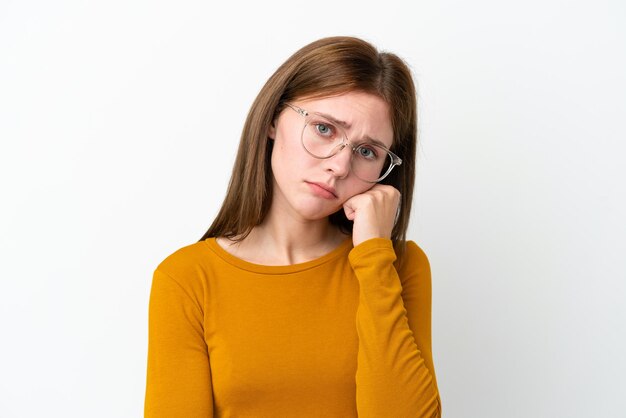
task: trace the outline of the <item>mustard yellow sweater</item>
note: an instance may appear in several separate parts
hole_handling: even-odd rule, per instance
[[[429,262],[424,252],[412,241],[408,241],[407,260],[400,271],[394,267],[396,256],[390,239],[374,238],[353,247],[351,238],[347,238],[337,249],[315,260],[294,265],[267,266],[250,263],[231,255],[210,238],[179,249],[161,262],[154,272],[149,307],[149,333],[145,417],[203,418],[352,417],[440,417],[441,409],[431,350],[431,278]]]

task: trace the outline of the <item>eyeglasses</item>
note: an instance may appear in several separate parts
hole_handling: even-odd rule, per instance
[[[387,177],[394,167],[402,164],[402,160],[396,155],[382,145],[374,142],[364,142],[354,146],[348,140],[345,130],[337,121],[333,121],[327,117],[317,113],[311,113],[297,106],[287,103],[287,106],[305,118],[305,123],[301,137],[303,148],[312,156],[319,159],[327,159],[335,155],[348,145],[352,149],[351,162],[351,170],[356,177],[367,182],[376,183]]]

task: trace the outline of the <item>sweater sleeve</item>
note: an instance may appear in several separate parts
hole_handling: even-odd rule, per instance
[[[441,404],[434,371],[431,349],[431,281],[430,268],[427,257],[419,247],[411,241],[407,242],[406,262],[399,275],[393,263],[397,258],[390,239],[374,238],[363,242],[352,249],[348,257],[360,285],[359,302],[356,317],[356,325],[359,342],[356,378],[356,395],[358,416],[362,418],[387,416],[412,418],[441,416]]]
[[[167,274],[158,269],[154,272],[150,296],[149,309],[148,361],[144,413],[145,418],[160,418],[179,417],[194,418],[198,417],[208,418],[213,416],[213,405],[210,368],[207,346],[204,339],[203,324],[203,314],[201,308],[178,282]]]

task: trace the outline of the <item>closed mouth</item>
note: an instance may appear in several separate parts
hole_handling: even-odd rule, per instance
[[[322,188],[332,194],[333,196],[338,197],[336,191],[333,187],[326,185],[322,183],[314,182],[308,182],[308,183],[316,185]]]

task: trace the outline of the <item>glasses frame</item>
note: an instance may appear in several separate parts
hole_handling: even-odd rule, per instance
[[[305,123],[301,135],[301,144],[306,152],[315,158],[320,159],[327,159],[336,155],[348,145],[351,150],[351,163],[350,168],[352,172],[352,161],[356,152],[364,143],[353,145],[348,139],[345,129],[342,136],[342,142],[336,147],[336,151],[330,155],[325,157],[320,157],[311,153],[304,145],[304,133],[309,122],[308,117],[311,114],[306,110],[289,103],[284,104],[305,118]],[[371,181],[363,179],[355,174],[356,177],[363,181],[370,183],[378,183],[387,177],[395,166],[398,166],[402,164],[402,159],[385,147],[378,144],[376,146],[386,151],[391,159],[391,164],[385,173],[375,181]],[[325,116],[315,112],[313,113],[327,120]]]

